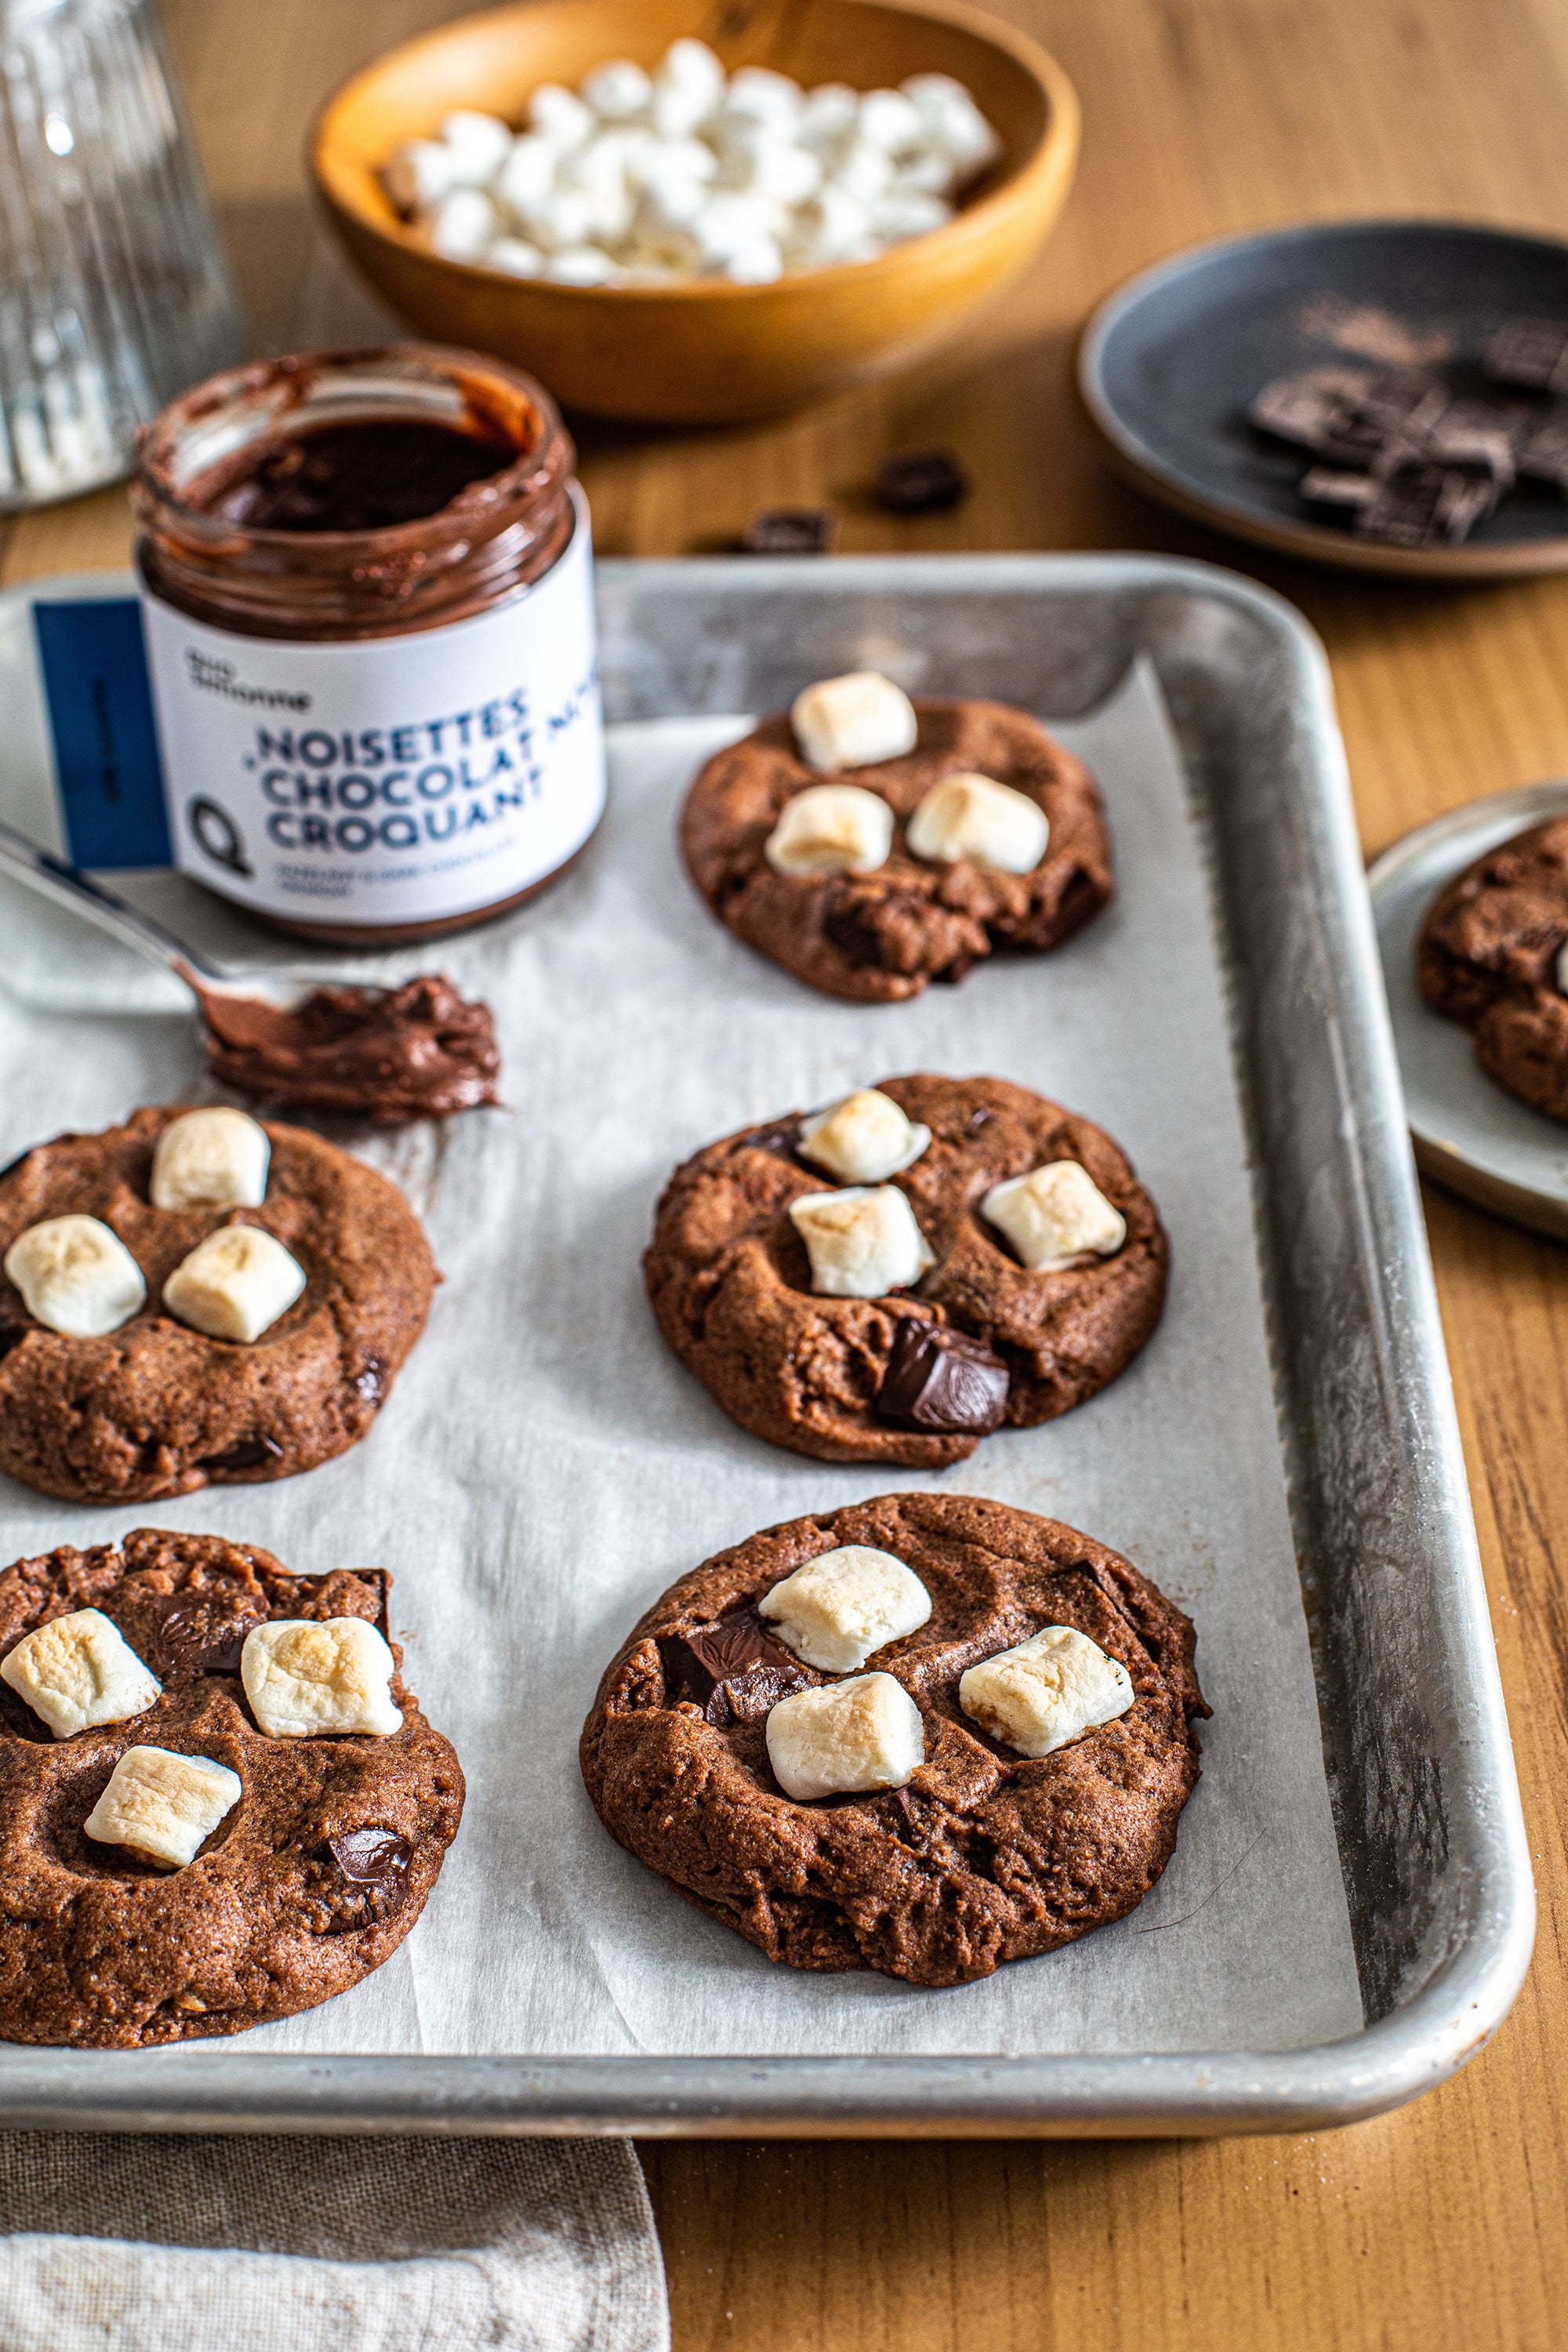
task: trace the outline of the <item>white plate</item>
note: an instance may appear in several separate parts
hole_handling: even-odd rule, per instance
[[[1517,788],[1446,815],[1405,836],[1373,863],[1368,880],[1415,1157],[1425,1173],[1487,1208],[1553,1236],[1568,1238],[1568,1129],[1514,1097],[1481,1071],[1469,1030],[1434,1013],[1418,992],[1415,970],[1415,941],[1427,911],[1439,891],[1465,866],[1521,831],[1568,813],[1568,781]]]

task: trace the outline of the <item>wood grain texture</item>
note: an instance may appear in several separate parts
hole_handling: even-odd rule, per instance
[[[1434,1192],[1427,1212],[1542,1907],[1529,1985],[1494,2045],[1451,2084],[1397,2115],[1337,2134],[1273,2140],[1127,2145],[682,2145],[645,2148],[667,2252],[677,2352],[744,2344],[751,2352],[1205,2352],[1256,2346],[1305,2352],[1482,2352],[1568,2342],[1568,1254]],[[1000,0],[1000,11],[1060,57],[1085,101],[1084,166],[1065,220],[1030,277],[962,346],[908,378],[777,425],[702,436],[587,433],[583,459],[601,545],[616,552],[690,551],[729,542],[760,504],[833,499],[847,549],[1142,546],[1198,554],[1265,578],[1303,606],[1329,643],[1367,851],[1440,812],[1521,781],[1568,773],[1568,582],[1424,590],[1264,562],[1143,504],[1100,467],[1067,390],[1067,352],[1083,314],[1121,277],[1191,240],[1293,218],[1388,211],[1485,217],[1568,234],[1568,12],[1558,0]],[[312,105],[355,64],[453,11],[429,0],[169,0],[168,15],[259,343],[353,335],[374,318],[317,239],[301,191],[299,150]],[[112,491],[10,526],[0,541],[5,579],[124,560],[124,499]],[[897,523],[870,503],[865,484],[881,453],[940,439],[959,448],[976,478],[973,499],[950,518]]]

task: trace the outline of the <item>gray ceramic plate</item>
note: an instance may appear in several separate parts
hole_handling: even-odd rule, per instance
[[[1511,835],[1568,811],[1568,782],[1518,788],[1447,814],[1405,837],[1374,862],[1368,879],[1416,1161],[1426,1174],[1482,1205],[1553,1236],[1568,1238],[1568,1128],[1535,1111],[1488,1078],[1475,1060],[1469,1031],[1434,1013],[1416,991],[1414,959],[1416,937],[1433,899],[1456,873]]]
[[[1246,420],[1247,406],[1270,379],[1312,365],[1436,361],[1447,347],[1455,354],[1456,382],[1484,389],[1474,357],[1495,329],[1514,315],[1568,319],[1568,243],[1458,222],[1373,221],[1308,226],[1194,247],[1145,271],[1109,297],[1090,319],[1079,346],[1079,391],[1109,458],[1142,489],[1182,512],[1261,544],[1335,565],[1427,577],[1469,577],[1568,570],[1568,501],[1551,484],[1523,484],[1460,546],[1411,551],[1353,536],[1347,522],[1317,520],[1297,494],[1308,455],[1258,434]]]

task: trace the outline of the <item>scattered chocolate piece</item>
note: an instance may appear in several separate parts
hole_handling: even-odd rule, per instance
[[[1545,411],[1520,435],[1515,446],[1515,463],[1520,476],[1551,481],[1568,492],[1568,402],[1557,402]]]
[[[741,542],[742,551],[761,555],[806,555],[830,552],[837,536],[837,521],[829,510],[818,509],[779,509],[761,510],[750,521]]]
[[[1481,362],[1485,373],[1494,381],[1527,388],[1568,394],[1568,321],[1520,317],[1506,322],[1489,341],[1483,350]]]
[[[318,990],[291,1010],[282,1010],[259,999],[204,989],[189,971],[184,973],[199,998],[212,1073],[224,1084],[258,1100],[369,1117],[379,1124],[396,1124],[420,1118],[441,1118],[496,1101],[500,1058],[489,1006],[462,998],[444,977],[422,975],[395,989],[337,985]]]
[[[658,1643],[667,1680],[676,1698],[701,1706],[708,1721],[718,1727],[762,1720],[782,1697],[809,1685],[813,1678],[764,1632],[754,1611],[744,1610],[687,1633],[666,1636]]]
[[[880,502],[894,513],[908,514],[944,511],[959,505],[969,493],[971,482],[953,453],[944,448],[891,456],[881,462],[877,480]]]
[[[1007,1364],[982,1343],[952,1328],[906,1317],[900,1321],[877,1402],[879,1415],[900,1425],[934,1432],[986,1433],[995,1429],[1004,1418],[1010,1380]]]

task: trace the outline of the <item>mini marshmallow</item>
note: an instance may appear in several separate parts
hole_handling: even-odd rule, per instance
[[[721,102],[726,82],[725,69],[715,53],[703,43],[689,37],[677,40],[667,52],[654,78],[647,114],[651,126],[664,137],[678,137],[691,131]]]
[[[460,186],[440,200],[424,224],[434,249],[448,259],[468,260],[477,258],[484,252],[500,229],[501,216],[490,194],[472,186]]]
[[[791,708],[792,727],[803,759],[822,773],[879,763],[907,753],[916,746],[919,722],[912,705],[899,686],[874,671],[859,671],[817,682],[798,694]]]
[[[651,79],[643,68],[627,59],[605,61],[585,76],[579,86],[581,98],[603,121],[627,122],[640,115],[648,104],[654,89]]]
[[[693,37],[680,37],[672,43],[660,64],[658,79],[676,87],[703,90],[715,101],[726,87],[726,72],[721,59],[709,45]]]
[[[396,1664],[390,1647],[375,1627],[359,1617],[323,1620],[272,1620],[251,1629],[241,1652],[241,1679],[259,1727],[271,1738],[313,1737],[327,1734],[390,1734],[402,1728],[403,1716],[389,1690]]]
[[[521,278],[537,278],[543,273],[546,257],[535,247],[521,237],[501,236],[482,256],[485,265]]]
[[[871,232],[889,246],[929,234],[946,224],[952,216],[952,207],[939,195],[923,193],[910,187],[895,185],[871,205],[869,217]]]
[[[625,134],[611,131],[595,139],[562,161],[556,186],[563,192],[570,191],[583,196],[589,208],[590,226],[594,240],[607,246],[620,245],[630,230],[636,201],[627,178],[627,147]]]
[[[82,1213],[46,1220],[26,1229],[10,1246],[4,1259],[4,1273],[19,1292],[30,1314],[47,1328],[65,1336],[86,1338],[105,1336],[123,1325],[146,1301],[146,1283],[136,1262],[117,1234],[103,1222]]]
[[[618,280],[622,274],[619,266],[597,246],[582,245],[560,248],[548,257],[540,274],[546,281],[583,287],[599,286]]]
[[[876,1298],[913,1285],[935,1261],[906,1195],[894,1186],[846,1187],[832,1192],[803,1196],[791,1203],[788,1215],[805,1244],[810,1258],[813,1291],[823,1296]]]
[[[561,152],[570,152],[586,142],[597,128],[595,111],[564,86],[549,83],[539,86],[530,100],[527,117],[530,129]]]
[[[858,142],[845,152],[834,169],[830,184],[839,187],[868,206],[888,192],[893,182],[893,166],[885,151]]]
[[[739,284],[758,284],[773,282],[784,274],[784,257],[777,240],[770,236],[760,236],[728,258],[722,266],[721,274],[731,282]]]
[[[803,263],[818,268],[858,257],[868,236],[869,215],[865,204],[847,190],[830,183],[797,213],[791,247]]]
[[[831,875],[874,870],[885,863],[891,848],[893,820],[891,807],[878,795],[858,786],[823,786],[807,787],[786,803],[763,848],[767,863],[780,875]]]
[[[723,140],[720,180],[725,187],[758,194],[786,206],[796,206],[814,195],[823,182],[822,162],[806,148],[775,138],[767,129],[747,121]]]
[[[773,231],[777,215],[770,203],[753,192],[722,191],[708,196],[690,219],[689,231],[698,242],[704,262],[721,266]]]
[[[194,1861],[200,1847],[240,1799],[244,1788],[238,1773],[211,1759],[180,1754],[153,1746],[132,1746],[120,1757],[107,1784],[83,1825],[85,1833],[98,1842],[123,1846],[142,1859],[170,1869],[183,1868]]]
[[[858,139],[892,155],[916,148],[926,137],[927,124],[920,110],[905,93],[886,89],[872,90],[859,100],[854,132]]]
[[[1029,1639],[968,1669],[959,1680],[959,1703],[964,1713],[994,1738],[1026,1756],[1040,1759],[1079,1737],[1087,1730],[1123,1716],[1134,1704],[1135,1691],[1126,1669],[1081,1632],[1055,1624],[1043,1629]]]
[[[0,1676],[47,1724],[57,1740],[66,1738],[83,1729],[132,1717],[153,1706],[163,1687],[106,1614],[88,1607],[53,1620],[24,1636],[0,1663]]]
[[[493,192],[501,203],[515,212],[544,196],[552,189],[561,158],[559,152],[545,139],[536,134],[519,136],[495,181]]]
[[[831,1795],[902,1787],[925,1761],[921,1711],[892,1675],[877,1671],[818,1688],[801,1691],[781,1701],[766,1717],[765,1736],[771,1767],[785,1794],[798,1802]]]
[[[802,110],[805,96],[799,85],[788,77],[768,68],[752,67],[741,68],[728,82],[719,119],[745,116],[792,132]]]
[[[462,172],[461,184],[478,186],[487,184],[501,168],[513,144],[513,135],[508,125],[496,116],[470,110],[460,110],[448,114],[440,126],[440,137]]]
[[[931,1615],[931,1595],[919,1578],[898,1557],[874,1548],[851,1544],[822,1553],[781,1580],[758,1603],[759,1614],[773,1624],[780,1641],[805,1664],[826,1673],[858,1671],[875,1650],[920,1628]]]
[[[1058,1270],[1114,1254],[1126,1241],[1127,1221],[1104,1195],[1079,1162],[1065,1158],[1048,1162],[1024,1176],[1004,1181],[988,1190],[980,1203],[982,1215],[1007,1238],[1025,1267],[1031,1271]]]
[[[594,217],[589,201],[578,191],[554,188],[540,198],[518,208],[518,220],[524,237],[546,255],[590,242]]]
[[[256,1341],[299,1298],[306,1286],[306,1273],[279,1241],[264,1228],[231,1223],[209,1234],[175,1268],[163,1286],[163,1303],[172,1315],[208,1337],[247,1343]]]
[[[443,142],[424,140],[406,142],[386,165],[383,176],[393,202],[403,212],[429,211],[461,181],[463,167],[459,156]]]
[[[258,1121],[235,1108],[216,1107],[193,1111],[172,1122],[161,1134],[154,1151],[150,1185],[151,1203],[161,1211],[195,1204],[257,1207],[265,1201],[270,1146],[265,1130]]]
[[[1044,856],[1049,837],[1048,821],[1037,803],[1025,794],[977,773],[961,772],[943,779],[923,796],[907,824],[906,842],[912,855],[935,862],[969,861],[994,870],[1017,874],[1032,871]]]
[[[829,83],[816,87],[808,92],[795,129],[798,140],[824,155],[834,152],[853,138],[858,121],[859,94],[847,85]]]
[[[627,177],[640,191],[658,193],[700,188],[716,179],[720,163],[712,149],[699,138],[679,138],[661,142],[654,141],[647,148],[637,149],[628,158]]]
[[[862,1088],[802,1120],[798,1149],[801,1155],[847,1184],[878,1184],[915,1163],[929,1147],[931,1130],[927,1126],[912,1122],[892,1098],[877,1088]]]

